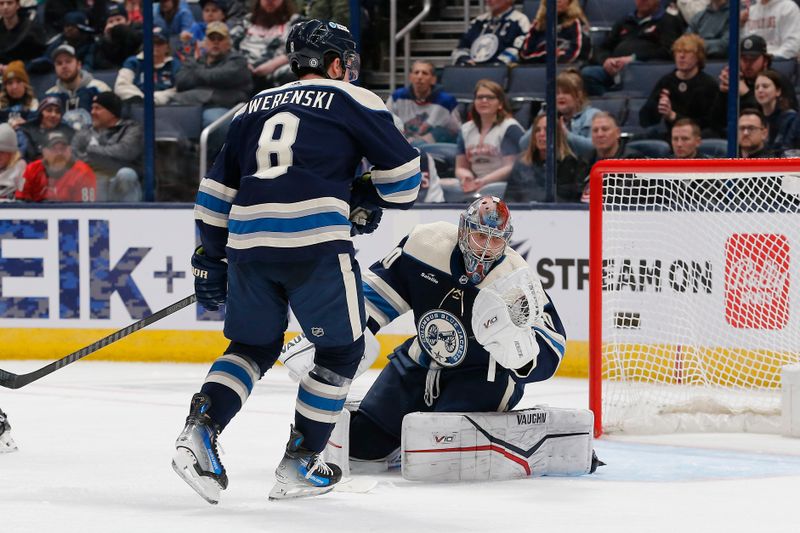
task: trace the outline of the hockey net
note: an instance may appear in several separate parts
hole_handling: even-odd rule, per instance
[[[732,431],[779,432],[781,399],[780,376],[782,366],[800,361],[800,160],[606,160],[593,167],[590,185],[591,250],[590,255],[590,403],[595,415],[595,432],[663,433],[681,431]]]

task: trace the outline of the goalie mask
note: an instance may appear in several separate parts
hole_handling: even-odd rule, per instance
[[[460,216],[458,242],[462,253],[467,274],[474,284],[480,283],[496,261],[503,257],[507,245],[513,232],[509,210],[505,202],[495,196],[484,196],[473,202]]]
[[[350,82],[357,80],[360,68],[360,57],[356,50],[356,43],[347,27],[332,21],[313,19],[293,25],[286,43],[286,51],[292,71],[297,74],[299,69],[304,68],[313,69],[323,76],[328,77],[325,61],[326,54],[333,53],[342,61],[343,76],[338,79]]]

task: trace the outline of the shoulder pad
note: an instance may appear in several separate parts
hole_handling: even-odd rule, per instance
[[[450,272],[450,257],[452,251],[457,244],[458,229],[456,225],[446,222],[436,222],[428,224],[419,224],[411,231],[403,248],[404,253],[428,265],[444,272]]]

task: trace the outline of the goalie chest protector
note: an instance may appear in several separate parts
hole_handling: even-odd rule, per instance
[[[494,265],[488,276],[477,286],[470,282],[457,241],[458,228],[450,223],[439,222],[417,226],[386,258],[373,264],[364,275],[366,306],[370,316],[382,327],[410,308],[413,313],[416,336],[405,343],[409,356],[423,367],[487,367],[489,355],[475,339],[471,325],[473,304],[480,287],[519,268],[528,268],[527,262],[512,249],[507,248],[505,257]],[[387,285],[404,301],[400,304],[383,297],[381,287]]]

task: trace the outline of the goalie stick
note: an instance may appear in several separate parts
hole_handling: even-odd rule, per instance
[[[29,373],[19,375],[0,369],[0,386],[12,389],[18,389],[53,372],[85,357],[127,336],[184,308],[196,301],[196,294],[191,295],[160,310],[83,348],[45,366]]]

